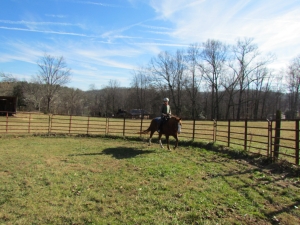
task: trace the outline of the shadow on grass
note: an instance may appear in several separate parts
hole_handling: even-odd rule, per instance
[[[149,154],[154,152],[156,151],[150,150],[141,150],[132,148],[120,147],[117,147],[113,148],[109,148],[105,149],[101,152],[97,153],[91,153],[75,154],[69,155],[72,156],[86,156],[105,155],[113,155],[111,156],[117,159],[123,159],[136,157],[136,156],[144,154]]]
[[[278,160],[277,162],[273,162],[271,158],[260,154],[252,153],[246,151],[236,150],[220,145],[216,145],[212,143],[208,143],[185,141],[180,145],[185,146],[192,146],[206,149],[207,151],[211,151],[219,154],[219,156],[224,156],[227,158],[238,160],[244,160],[251,164],[256,166],[262,169],[267,169],[274,174],[285,174],[285,177],[300,177],[300,167],[292,164],[284,160]]]
[[[131,148],[118,147],[116,148],[108,148],[102,151],[102,154],[111,155],[115,158],[118,159],[131,158],[135,157],[139,155],[145,154],[149,154],[155,152],[152,150],[142,150]]]

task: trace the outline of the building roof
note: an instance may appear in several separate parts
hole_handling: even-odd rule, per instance
[[[151,114],[146,111],[147,110],[140,109],[132,109],[131,111],[130,109],[130,114],[133,115],[143,115],[141,114],[145,115],[149,115]]]

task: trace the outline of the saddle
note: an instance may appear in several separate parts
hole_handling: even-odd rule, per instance
[[[162,122],[162,118],[161,117],[158,117],[154,118],[155,121],[159,123],[161,123]],[[170,118],[171,117],[165,116],[167,117],[162,117],[164,118],[163,122],[168,121]]]

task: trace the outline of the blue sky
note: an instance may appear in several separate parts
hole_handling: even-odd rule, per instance
[[[228,44],[234,44],[238,38],[248,37],[253,39],[263,54],[274,53],[278,59],[271,65],[277,71],[287,66],[290,60],[300,54],[300,0],[295,0],[0,0],[0,72],[11,74],[18,79],[30,81],[31,77],[38,72],[37,62],[45,53],[55,56],[63,56],[72,72],[72,82],[67,86],[87,91],[92,84],[98,89],[108,84],[109,80],[118,80],[121,86],[125,87],[130,86],[133,71],[145,65],[162,51],[175,51],[179,49],[185,49],[191,44],[204,42],[210,39],[216,39]]]

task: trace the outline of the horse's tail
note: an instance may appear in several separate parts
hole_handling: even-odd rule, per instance
[[[157,128],[157,123],[156,119],[153,119],[150,124],[147,130],[141,131],[137,133],[140,134],[146,134],[153,131],[154,132],[158,127]]]
[[[136,134],[146,134],[150,132],[150,126],[147,130],[141,131]]]

